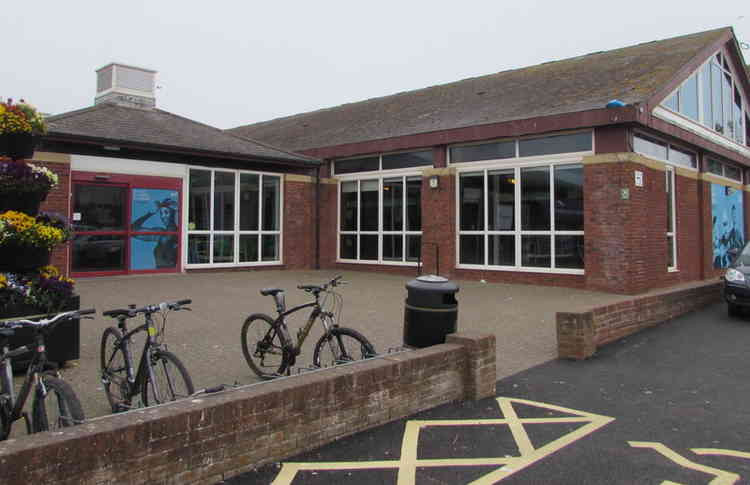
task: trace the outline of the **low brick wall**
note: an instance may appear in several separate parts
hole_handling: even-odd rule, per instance
[[[620,339],[648,327],[653,326],[721,300],[721,282],[702,282],[696,284],[658,291],[615,304],[598,307],[582,312],[558,312],[556,317],[557,325],[558,353],[559,358],[584,359],[593,355],[597,347]]]
[[[230,390],[164,405],[96,419],[61,432],[30,435],[0,443],[0,483],[91,484],[168,484],[215,483],[268,462],[277,461],[335,440],[451,401],[495,396],[495,336],[459,333],[449,335],[446,344],[384,356],[380,358]]]

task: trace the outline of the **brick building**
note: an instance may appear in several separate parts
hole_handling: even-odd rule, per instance
[[[458,278],[554,285],[633,293],[717,276],[726,264],[729,250],[745,242],[748,222],[746,173],[750,160],[750,81],[733,30],[725,28],[488,75],[221,131],[160,111],[153,106],[153,71],[112,64],[99,70],[98,105],[50,118],[51,130],[38,157],[69,167],[69,212],[79,228],[68,257],[73,275],[261,267],[340,268],[414,274],[418,269]],[[108,212],[119,206],[117,218]]]

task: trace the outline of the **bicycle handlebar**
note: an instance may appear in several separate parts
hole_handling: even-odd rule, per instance
[[[81,316],[93,314],[96,312],[95,308],[91,308],[92,309],[77,310],[60,313],[53,317],[34,321],[34,320],[23,319],[1,322],[0,323],[0,328],[8,328],[13,329],[25,326],[40,327],[45,327],[62,320],[72,319]]]
[[[326,283],[319,285],[298,285],[297,288],[308,292],[319,292],[327,290],[330,287],[335,287],[341,285],[346,284],[346,281],[342,281],[343,275],[338,275]]]
[[[171,310],[180,310],[182,306],[192,303],[192,299],[181,299],[183,300],[169,301],[165,301],[157,304],[149,305],[140,308],[118,309],[103,312],[103,316],[116,317],[125,316],[129,318],[135,317],[137,315],[143,313],[150,314],[158,311]]]

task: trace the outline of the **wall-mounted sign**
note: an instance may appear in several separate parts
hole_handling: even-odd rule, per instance
[[[635,186],[638,187],[643,187],[643,172],[641,171],[637,171],[637,169],[634,173],[635,181]]]

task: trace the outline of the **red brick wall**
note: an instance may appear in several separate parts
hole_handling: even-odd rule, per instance
[[[70,198],[71,188],[70,163],[63,163],[32,161],[33,164],[46,167],[58,175],[59,181],[59,185],[50,192],[40,208],[41,211],[57,213],[65,217],[66,219],[70,217]],[[70,273],[70,263],[69,259],[70,251],[70,242],[58,246],[52,251],[51,264],[55,266],[66,276]]]
[[[303,181],[297,181],[285,179],[284,188],[284,222],[282,234],[283,240],[283,261],[286,268],[291,269],[311,269],[314,264],[315,238],[315,180]]]
[[[429,180],[432,175],[428,172],[422,179],[422,198],[421,202],[422,224],[422,272],[426,274],[440,274],[447,277],[454,277],[456,254],[456,178],[454,174],[448,174],[440,171],[438,177],[438,188],[429,188]]]
[[[331,268],[336,266],[336,260],[338,240],[338,231],[337,227],[338,221],[338,185],[334,183],[322,183],[320,189],[320,205],[321,209],[320,218],[320,259],[319,264],[321,268]]]

